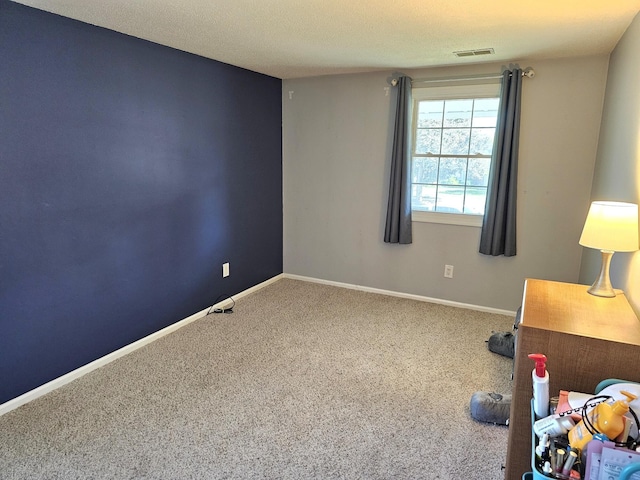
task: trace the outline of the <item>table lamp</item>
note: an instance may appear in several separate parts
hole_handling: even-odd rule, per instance
[[[615,252],[628,252],[638,250],[638,205],[629,203],[602,201],[596,201],[591,204],[579,242],[583,246],[601,250],[602,262],[599,276],[587,292],[593,295],[603,297],[615,297],[615,292],[611,285],[609,273],[611,258]]]

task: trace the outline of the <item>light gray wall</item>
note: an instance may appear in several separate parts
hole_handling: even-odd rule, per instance
[[[609,68],[594,178],[591,196],[593,200],[610,200],[640,203],[640,85],[640,15],[637,15],[610,56]],[[640,253],[619,253],[613,256],[610,275],[613,286],[624,290],[636,312],[640,312]],[[601,262],[600,252],[584,248],[580,277],[581,283],[591,284],[597,276]]]
[[[386,92],[391,72],[284,80],[283,88],[284,273],[294,274],[502,309],[514,310],[520,305],[524,278],[529,277],[575,282],[578,278],[582,250],[577,244],[589,201],[606,78],[607,56],[599,56],[552,61],[518,62],[523,67],[532,66],[538,75],[533,79],[524,79],[520,151],[518,233],[518,256],[510,258],[484,256],[477,253],[480,228],[414,222],[413,244],[405,246],[386,244],[382,242],[387,196],[394,91]],[[501,64],[407,71],[414,78],[436,77],[501,72]],[[456,267],[453,280],[442,277],[445,263]]]

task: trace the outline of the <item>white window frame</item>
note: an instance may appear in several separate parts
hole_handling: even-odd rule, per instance
[[[426,100],[490,98],[499,97],[500,93],[500,82],[496,81],[490,83],[441,86],[414,86],[412,90],[413,108],[411,129],[412,133],[411,164],[411,176],[413,171],[413,161],[416,143],[416,130],[418,110],[418,102]],[[412,222],[436,223],[467,226],[482,227],[483,216],[465,213],[453,213],[429,212],[412,209]]]

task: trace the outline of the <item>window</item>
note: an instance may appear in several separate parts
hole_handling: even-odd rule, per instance
[[[414,221],[420,221],[478,226],[482,224],[499,102],[499,84],[485,84],[445,87],[412,88],[413,103],[412,188],[412,216]]]

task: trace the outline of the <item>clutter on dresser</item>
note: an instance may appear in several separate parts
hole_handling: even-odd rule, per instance
[[[550,478],[584,480],[640,480],[640,439],[638,413],[640,409],[640,384],[616,379],[602,380],[593,394],[560,390],[555,401],[551,402],[545,389],[545,377],[547,389],[549,375],[544,364],[546,357],[541,354],[530,354],[530,358],[537,363],[532,375],[533,397],[531,401],[532,452],[531,457],[532,472],[526,473],[522,479],[535,480]]]

